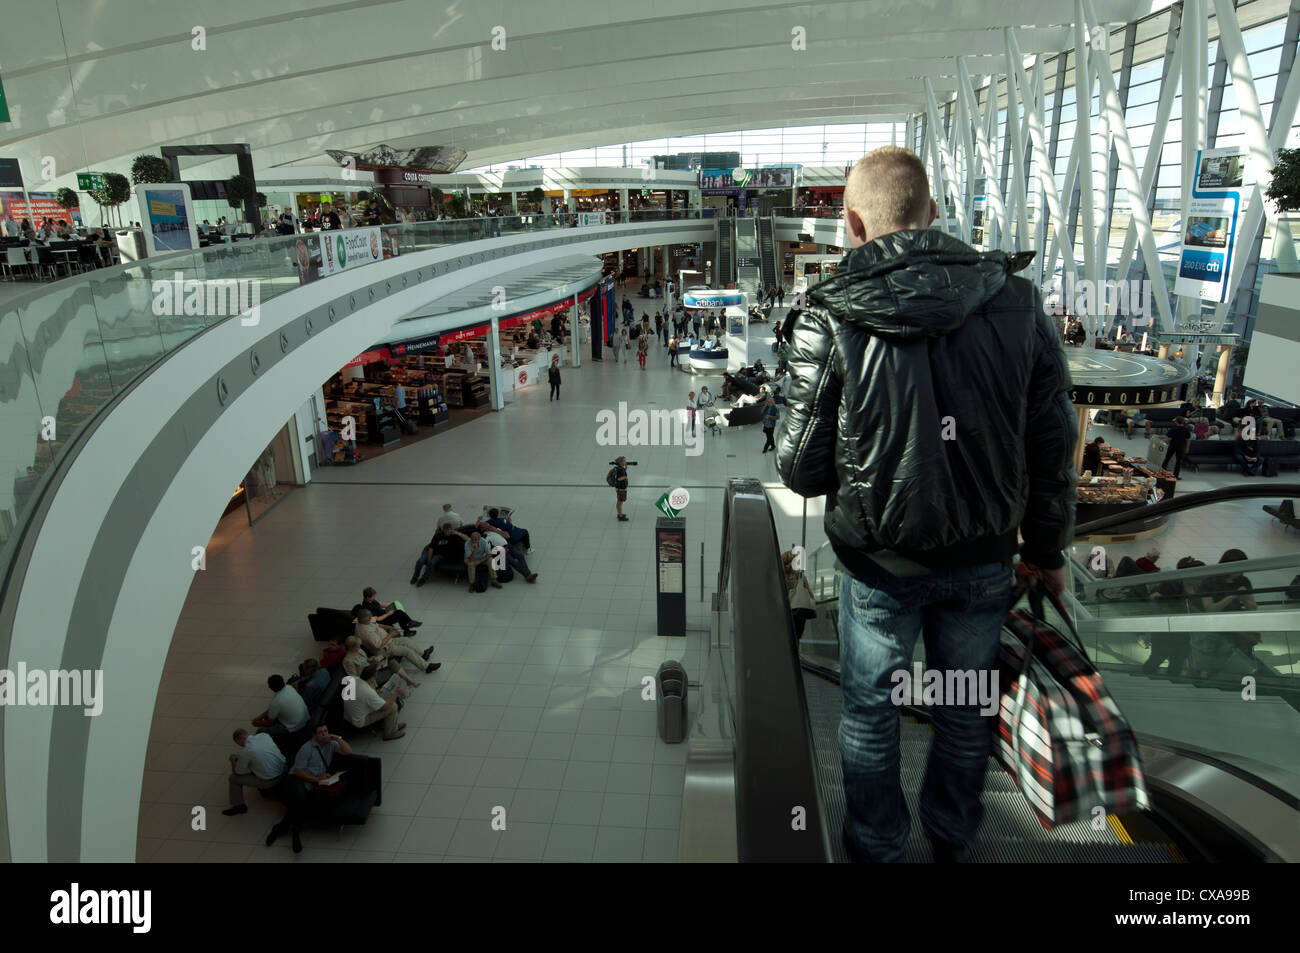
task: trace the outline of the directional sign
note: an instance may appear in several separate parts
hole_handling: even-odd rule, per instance
[[[77,173],[77,177],[78,189],[82,191],[105,191],[104,173],[94,172],[90,173]]]
[[[4,91],[2,82],[0,82],[0,122],[10,122],[10,115],[8,110],[7,101]]]

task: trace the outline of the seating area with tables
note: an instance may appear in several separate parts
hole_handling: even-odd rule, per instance
[[[89,237],[70,240],[56,240],[45,243],[35,240],[0,238],[0,272],[5,280],[54,280],[118,263],[117,246],[107,239],[97,240],[93,237],[98,230],[92,230]]]

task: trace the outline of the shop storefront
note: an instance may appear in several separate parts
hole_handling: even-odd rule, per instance
[[[572,329],[569,325],[569,312],[573,305],[573,298],[569,298],[548,306],[498,320],[499,347],[502,363],[502,388],[506,395],[546,383],[547,370],[557,355],[561,367],[569,366]],[[580,307],[593,298],[597,290],[594,286],[576,296]]]

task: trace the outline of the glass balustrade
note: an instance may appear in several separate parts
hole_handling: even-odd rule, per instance
[[[7,572],[16,542],[46,479],[64,450],[90,420],[152,365],[202,331],[235,315],[184,314],[183,302],[190,285],[170,291],[177,280],[202,283],[223,280],[256,281],[260,303],[299,288],[297,247],[301,235],[244,240],[161,256],[32,287],[31,291],[0,304],[0,495],[0,566]],[[400,256],[464,242],[580,227],[577,214],[521,214],[498,217],[385,225],[381,229],[396,242]],[[606,213],[606,223],[630,225],[703,219],[701,209],[653,210]],[[158,297],[171,293],[171,303]]]

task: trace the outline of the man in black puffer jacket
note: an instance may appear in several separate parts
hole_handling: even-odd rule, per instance
[[[854,856],[875,861],[902,861],[911,821],[899,785],[898,711],[917,636],[924,635],[928,671],[977,673],[978,684],[992,688],[1000,630],[1013,592],[1012,557],[1018,552],[1048,588],[1064,586],[1063,549],[1072,538],[1075,478],[1073,452],[1077,429],[1063,344],[1032,282],[1013,275],[1034,256],[979,252],[930,226],[937,212],[923,164],[912,152],[889,146],[868,155],[853,168],[844,192],[846,231],[852,248],[835,274],[810,291],[807,310],[787,327],[791,381],[776,454],[785,485],[803,496],[826,495],[825,529],[846,572],[839,612],[844,703],[839,733],[849,814],[844,835]],[[998,700],[944,697],[934,709],[935,730],[920,802],[921,819],[939,860],[961,860],[982,819],[981,794]]]

